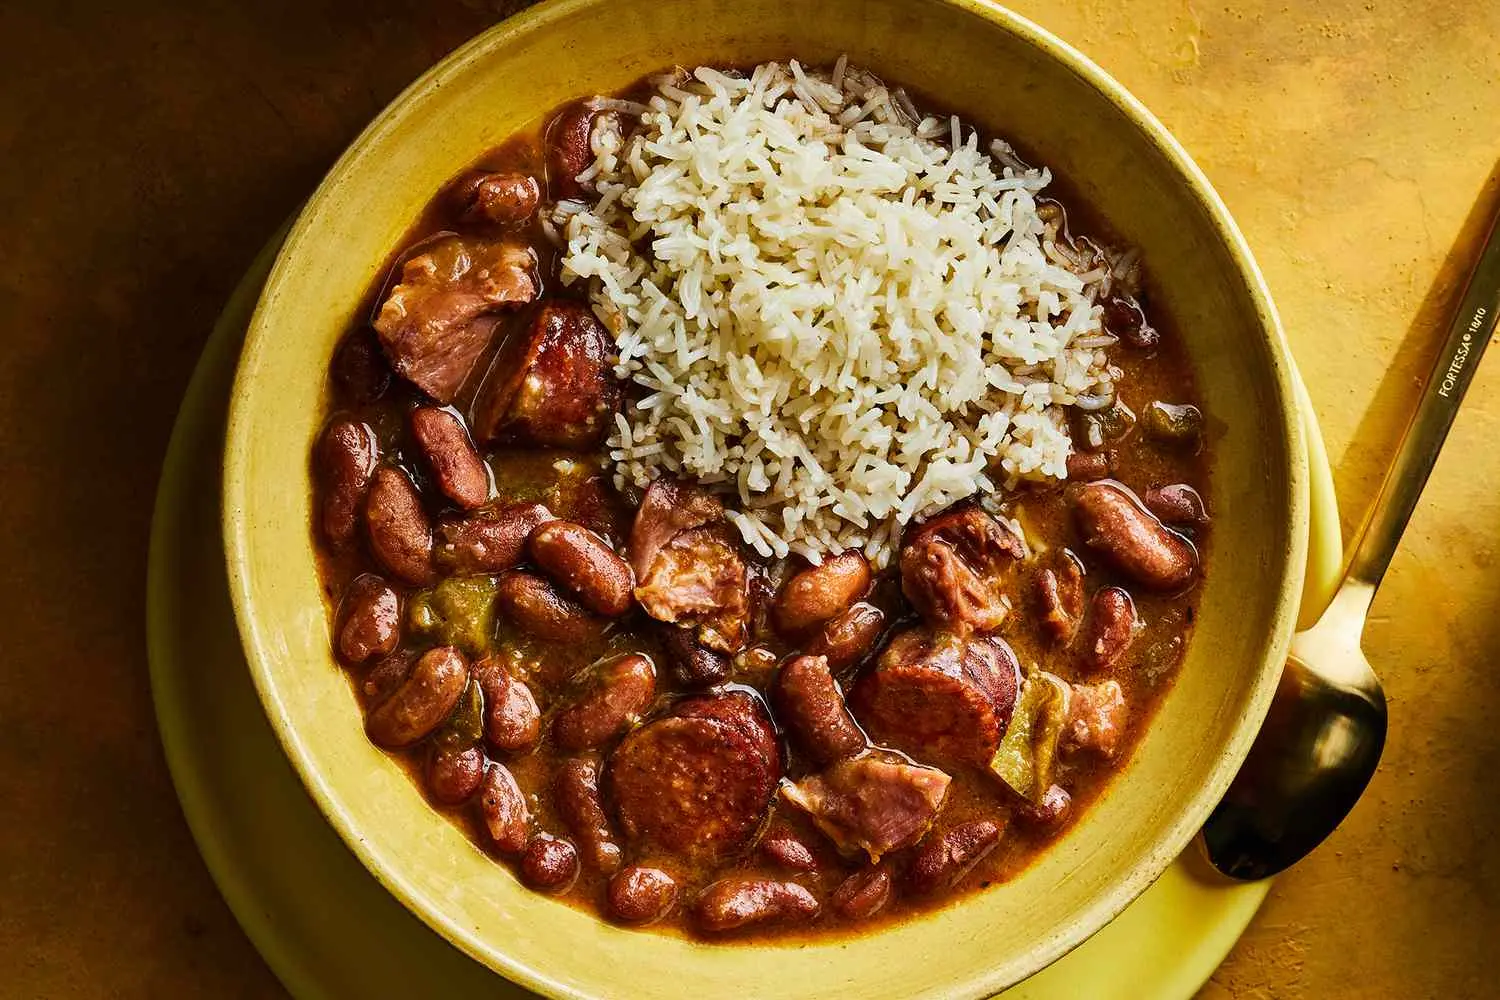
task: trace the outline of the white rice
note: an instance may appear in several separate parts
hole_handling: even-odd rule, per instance
[[[1088,244],[1074,245],[1037,211],[1049,171],[1027,167],[1003,142],[981,151],[975,131],[957,119],[922,117],[907,97],[841,60],[828,73],[768,62],[742,78],[705,67],[659,78],[647,106],[610,102],[593,135],[594,161],[584,174],[600,192],[596,205],[560,205],[552,220],[565,243],[563,280],[587,282],[594,308],[618,341],[620,374],[641,396],[620,415],[609,443],[618,483],[644,486],[661,474],[683,474],[737,497],[732,519],[749,544],[764,555],[809,557],[856,547],[884,566],[906,522],[973,494],[1031,479],[1064,478],[1070,446],[1063,408],[1080,395],[1110,391],[1109,336],[1101,329],[1101,287],[1122,277]]]

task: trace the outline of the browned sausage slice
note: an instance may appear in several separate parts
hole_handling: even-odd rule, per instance
[[[925,895],[952,888],[997,846],[1004,831],[1003,823],[986,819],[964,823],[928,840],[918,850],[908,870],[908,882],[914,894]]]
[[[468,683],[469,668],[461,653],[453,647],[437,647],[426,652],[415,663],[404,681],[367,715],[366,729],[371,741],[386,749],[399,749],[416,743],[437,729],[453,712]]]
[[[698,715],[673,715],[651,722],[628,735],[611,757],[608,783],[624,832],[634,841],[695,858],[718,858],[739,849],[760,823],[782,772],[773,729],[746,694],[737,693],[696,699]],[[732,705],[708,705],[703,702],[724,702],[738,698],[753,705],[748,711]]]
[[[436,407],[418,407],[411,412],[410,421],[412,434],[427,460],[439,488],[448,498],[461,507],[470,509],[483,505],[489,496],[490,480],[487,466],[474,447],[460,418],[451,411]]]
[[[475,665],[473,671],[483,693],[484,707],[484,737],[487,744],[495,750],[503,753],[524,754],[534,749],[540,741],[540,710],[530,689],[524,681],[512,675],[498,657],[488,657]]]
[[[395,577],[414,586],[429,586],[437,581],[432,559],[433,541],[432,530],[417,490],[405,473],[393,466],[383,466],[376,470],[368,495],[365,508],[367,532],[371,548],[379,562]]]
[[[794,635],[814,625],[820,624],[845,611],[868,590],[872,580],[871,568],[862,553],[852,550],[824,560],[820,565],[807,567],[794,574],[783,586],[775,602],[773,613],[778,630],[787,635]]]
[[[623,393],[614,372],[616,353],[613,341],[585,304],[559,300],[543,303],[526,329],[514,332],[505,343],[487,375],[477,406],[475,434],[488,444],[526,444],[582,450],[596,446],[608,432]]]
[[[563,760],[556,770],[553,783],[553,799],[556,810],[580,845],[585,863],[597,870],[607,873],[615,871],[619,866],[622,854],[606,814],[599,785],[600,769],[598,760],[591,756]]]
[[[824,657],[803,655],[792,658],[780,669],[774,682],[772,698],[779,719],[815,761],[825,763],[860,753],[866,746],[865,736],[846,709],[843,697]]]
[[[513,569],[501,574],[497,582],[497,603],[502,613],[510,620],[532,635],[551,642],[570,643],[583,642],[597,635],[604,623],[580,606],[560,595],[549,581],[537,575]]]
[[[580,697],[572,704],[558,712],[552,723],[552,739],[560,747],[567,750],[583,750],[597,747],[619,736],[638,721],[653,701],[656,691],[655,669],[651,659],[639,654],[628,654],[598,667],[592,672]]]
[[[512,568],[521,561],[528,537],[539,525],[553,518],[547,507],[539,503],[514,503],[481,508],[457,520],[443,520],[438,527],[439,541],[434,552],[439,564],[460,575],[493,574]]]
[[[1194,579],[1198,566],[1197,551],[1188,540],[1167,528],[1148,511],[1128,488],[1116,482],[1106,480],[1078,487],[1070,492],[1076,518],[1088,545],[1103,554],[1121,571],[1147,587],[1160,591],[1176,591],[1187,587]]]
[[[378,445],[373,431],[364,423],[348,420],[339,420],[329,425],[319,442],[316,459],[316,467],[321,495],[321,523],[324,535],[336,547],[346,547],[355,538],[358,527],[358,517],[365,500],[378,460]]]
[[[963,634],[992,632],[1000,626],[1011,608],[1005,585],[1014,567],[1025,555],[1025,543],[1012,529],[978,507],[964,505],[931,518],[909,534],[902,547],[900,565],[903,592],[929,625]]]
[[[933,768],[871,756],[850,760],[842,760],[801,781],[781,786],[784,799],[805,811],[843,852],[865,850],[875,862],[884,854],[914,844],[927,832],[945,801],[951,779],[946,773]]]
[[[531,815],[524,796],[511,771],[502,764],[494,763],[487,768],[479,799],[479,811],[486,830],[496,850],[503,854],[518,855],[524,851],[528,842],[531,825]]]
[[[896,635],[877,661],[856,683],[852,699],[852,710],[872,738],[924,760],[988,765],[1013,711],[1020,682],[1019,664],[1012,649],[1000,639],[973,637],[964,639],[949,633],[933,633],[923,628],[914,628]]]
[[[580,603],[594,612],[611,617],[623,616],[633,605],[634,578],[629,564],[614,552],[606,540],[584,526],[563,520],[553,520],[540,525],[530,536],[528,548],[533,560],[547,575],[572,592]]]
[[[373,323],[391,368],[441,404],[451,403],[491,339],[493,325],[480,319],[486,314],[533,301],[539,290],[533,275],[537,263],[533,250],[523,242],[478,240],[449,234],[427,243],[402,264],[399,280],[381,307]]]
[[[694,908],[694,915],[698,926],[704,931],[719,933],[755,926],[774,925],[806,921],[816,916],[820,908],[817,900],[808,889],[794,882],[742,877],[730,877],[710,885],[700,896]]]
[[[340,657],[347,663],[356,664],[392,653],[400,639],[400,604],[397,592],[378,576],[366,573],[353,580],[346,591],[340,606],[337,646]]]

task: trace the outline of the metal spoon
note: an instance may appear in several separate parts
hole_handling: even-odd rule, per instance
[[[1267,718],[1240,772],[1202,830],[1208,859],[1221,873],[1243,881],[1269,877],[1295,864],[1331,834],[1362,794],[1377,766],[1388,730],[1385,696],[1359,645],[1373,597],[1427,480],[1500,314],[1500,228],[1493,219],[1482,249],[1417,408],[1362,531],[1340,588],[1316,625],[1294,636],[1289,657]]]

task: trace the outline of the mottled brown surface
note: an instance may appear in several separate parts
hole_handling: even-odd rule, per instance
[[[0,554],[6,665],[0,672],[0,993],[20,997],[281,996],[281,992],[219,900],[182,823],[160,755],[146,686],[142,586],[151,496],[178,397],[220,304],[255,251],[367,119],[432,61],[518,3],[321,1],[88,4],[24,0],[0,5],[0,387]],[[1028,0],[1017,5],[1103,63],[1162,117],[1203,165],[1246,230],[1272,285],[1321,416],[1350,528],[1374,490],[1479,226],[1473,203],[1499,200],[1500,5],[1451,0],[1197,3],[1174,0]],[[1369,795],[1331,844],[1275,887],[1268,904],[1204,998],[1487,997],[1500,909],[1500,795],[1500,688],[1492,677],[1500,640],[1499,362],[1490,359],[1378,601],[1366,648],[1392,693],[1393,730],[1385,764]]]

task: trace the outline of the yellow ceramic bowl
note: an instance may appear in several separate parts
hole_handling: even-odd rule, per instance
[[[1103,72],[1057,39],[998,7],[973,0],[825,0],[815,6],[783,0],[560,0],[508,20],[449,57],[400,97],[350,148],[308,203],[280,255],[250,328],[235,386],[225,456],[224,533],[235,608],[255,682],[289,757],[333,826],[388,889],[454,944],[513,980],[552,996],[616,998],[975,997],[990,994],[1040,969],[1099,929],[1150,883],[1191,839],[1240,762],[1264,713],[1287,645],[1302,579],[1307,533],[1307,472],[1285,347],[1260,275],[1221,201],[1165,129]],[[1018,880],[877,934],[794,945],[717,946],[617,928],[523,888],[428,807],[407,775],[365,740],[350,686],[333,660],[311,545],[309,448],[319,427],[322,380],[334,346],[387,254],[442,182],[486,149],[568,99],[618,89],[667,64],[748,63],[787,57],[826,63],[843,54],[1018,142],[1056,172],[1140,249],[1189,346],[1210,411],[1222,424],[1211,492],[1217,533],[1197,631],[1179,680],[1129,767],[1087,818]]]

